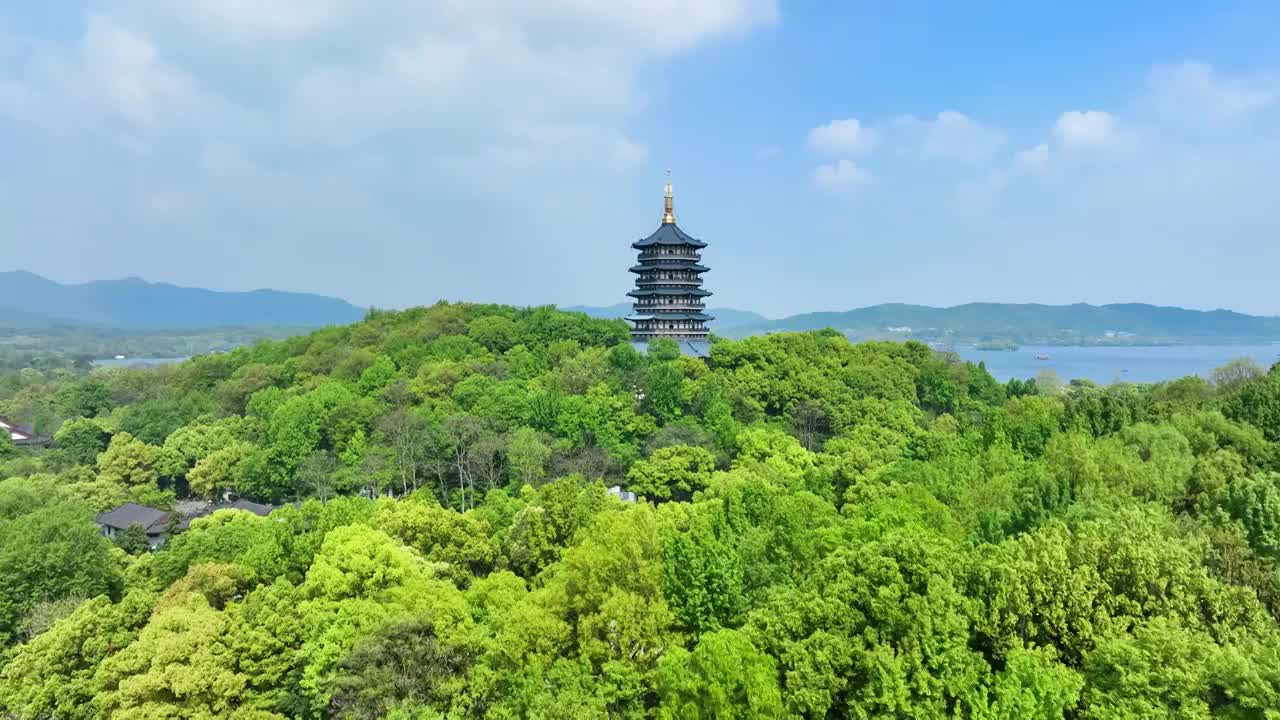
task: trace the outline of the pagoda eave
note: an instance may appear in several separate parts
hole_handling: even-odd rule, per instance
[[[708,291],[696,288],[638,288],[628,293],[628,296],[639,298],[639,297],[656,296],[683,296],[706,297],[713,294]]]
[[[676,270],[703,273],[708,272],[710,268],[697,264],[683,264],[676,262],[664,262],[651,265],[638,264],[630,268],[630,272],[634,273],[638,273],[655,270]]]
[[[646,321],[683,320],[712,321],[716,318],[707,314],[699,312],[688,312],[679,311],[673,312],[635,313],[624,318],[631,322]]]
[[[632,244],[632,249],[644,249],[656,246],[680,246],[698,248],[705,248],[706,244],[686,234],[673,222],[664,222],[656,231],[649,236],[639,240]]]

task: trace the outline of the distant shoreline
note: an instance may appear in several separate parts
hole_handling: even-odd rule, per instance
[[[1206,345],[1117,345],[1103,346],[1027,345],[1015,352],[975,350],[972,346],[955,346],[954,351],[966,361],[984,364],[988,372],[1001,381],[1032,378],[1047,370],[1052,371],[1063,380],[1084,379],[1100,384],[1117,382],[1150,383],[1172,380],[1193,375],[1209,378],[1214,370],[1238,358],[1247,358],[1264,367],[1280,362],[1280,344],[1269,343],[1249,345],[1228,344]]]

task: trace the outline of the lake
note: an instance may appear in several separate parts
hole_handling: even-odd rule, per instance
[[[1023,379],[1033,378],[1044,369],[1053,369],[1063,381],[1079,378],[1105,384],[1119,381],[1141,383],[1151,383],[1193,375],[1207,377],[1215,369],[1236,358],[1250,357],[1265,368],[1280,360],[1280,344],[1244,346],[1142,346],[1120,347],[1054,346],[1024,346],[1016,351],[979,351],[970,346],[956,348],[957,353],[970,362],[985,362],[987,370],[1001,382],[1014,378]],[[1049,360],[1036,360],[1041,354],[1050,356]]]
[[[1192,375],[1208,376],[1214,369],[1236,358],[1245,357],[1252,358],[1265,368],[1280,360],[1280,344],[1243,346],[1134,346],[1130,347],[1062,346],[1024,346],[1016,351],[979,351],[970,346],[957,347],[956,352],[965,359],[976,363],[984,361],[989,372],[1002,383],[1012,378],[1024,379],[1033,378],[1043,369],[1052,369],[1065,381],[1077,378],[1089,379],[1102,385],[1118,381],[1150,383]],[[187,358],[139,358],[118,359],[111,358],[95,360],[93,365],[101,367],[153,366],[183,361]],[[1042,354],[1050,356],[1050,360],[1036,360]]]
[[[186,357],[166,358],[142,357],[127,357],[122,359],[110,358],[96,359],[92,361],[93,366],[98,367],[119,367],[152,366],[181,362],[189,358]]]

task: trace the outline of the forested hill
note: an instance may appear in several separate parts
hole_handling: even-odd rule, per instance
[[[552,310],[440,303],[153,369],[29,369],[0,375],[0,415],[56,435],[57,448],[28,451],[0,436],[0,717],[29,720],[558,718],[992,718],[1274,718],[1280,700],[1280,371],[1237,362],[1213,374],[1149,386],[1060,385],[1050,377],[999,384],[984,369],[918,343],[852,342],[838,332],[785,333],[714,342],[707,361],[682,356],[669,340],[638,354],[623,322]],[[140,525],[104,538],[94,516],[130,501],[172,514],[130,508],[164,544],[154,551]],[[274,505],[197,514],[199,503],[228,493]],[[616,484],[641,496],[631,503],[606,489]]]
[[[1280,339],[1280,317],[1252,316],[1226,310],[1202,311],[1142,304],[1114,304],[1098,306],[1083,304],[1061,306],[1030,304],[972,303],[946,308],[901,304],[885,304],[842,312],[824,312],[803,314],[765,323],[752,323],[734,329],[739,336],[755,332],[811,330],[827,327],[870,335],[891,328],[911,328],[912,333],[949,334],[961,339],[1007,338],[1025,342],[1040,340],[1067,341],[1120,336],[1162,341],[1194,343],[1271,341]]]
[[[134,278],[65,285],[28,272],[0,272],[0,322],[9,322],[18,327],[32,327],[41,324],[79,324],[127,330],[194,329],[217,327],[319,326],[354,322],[362,317],[364,310],[342,300],[316,295],[266,290],[243,292],[222,292],[149,282]]]

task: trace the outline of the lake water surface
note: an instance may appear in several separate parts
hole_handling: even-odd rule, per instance
[[[1280,360],[1280,344],[1245,346],[1143,346],[1125,347],[1025,346],[1016,351],[979,351],[970,346],[958,347],[955,351],[965,359],[975,363],[984,362],[989,372],[1001,382],[1014,378],[1023,379],[1033,378],[1043,369],[1052,369],[1065,381],[1081,377],[1103,385],[1119,381],[1142,383],[1152,383],[1192,375],[1208,376],[1213,370],[1236,358],[1246,357],[1254,360],[1265,368]],[[179,362],[187,358],[109,358],[94,361],[94,365],[103,367],[144,365],[148,366]],[[1038,355],[1049,355],[1049,360],[1037,360]]]
[[[128,357],[124,358],[111,358],[95,359],[92,364],[97,367],[119,367],[152,366],[183,362],[187,357],[166,358],[141,357]]]
[[[1016,351],[982,351],[969,347],[959,347],[955,350],[965,359],[975,363],[984,362],[989,372],[1000,381],[1033,378],[1042,370],[1053,369],[1063,381],[1079,378],[1105,384],[1119,381],[1141,383],[1151,383],[1193,375],[1208,376],[1213,370],[1236,358],[1251,358],[1266,368],[1280,360],[1280,344],[1256,346],[1145,346],[1123,347],[1025,346]],[[1038,360],[1037,355],[1049,355],[1049,360]]]

